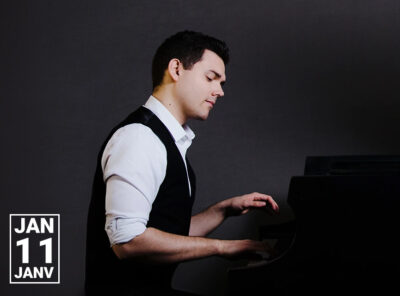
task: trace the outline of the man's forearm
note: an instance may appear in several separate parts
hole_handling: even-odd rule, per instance
[[[145,232],[126,243],[114,245],[113,249],[116,255],[121,259],[135,259],[150,263],[169,263],[186,261],[219,254],[219,240],[199,237],[192,237],[177,235],[161,231],[154,228],[147,228]]]
[[[173,263],[202,258],[215,255],[226,257],[226,258],[235,257],[260,251],[270,251],[271,249],[267,243],[253,240],[222,240],[199,237],[182,236],[164,232],[154,228],[147,228],[145,232],[126,243],[114,245],[112,248],[118,258],[125,260],[130,259],[137,260],[143,262],[157,264]]]
[[[228,206],[229,200],[225,200],[211,206],[202,212],[196,215],[192,216],[191,221],[189,236],[205,236],[211,232],[223,222],[226,217],[226,210]]]

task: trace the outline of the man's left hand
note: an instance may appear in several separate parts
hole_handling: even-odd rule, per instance
[[[278,205],[271,196],[256,192],[248,194],[231,198],[226,200],[226,206],[225,210],[226,216],[234,216],[246,214],[248,212],[253,209],[262,208],[268,209],[275,213],[279,213],[279,207]]]

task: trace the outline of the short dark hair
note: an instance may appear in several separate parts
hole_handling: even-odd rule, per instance
[[[152,67],[152,72],[153,90],[162,83],[164,73],[171,59],[176,58],[182,62],[184,69],[189,70],[193,67],[194,64],[201,60],[205,49],[211,50],[219,56],[223,60],[225,65],[229,62],[229,49],[225,42],[199,32],[185,30],[177,33],[166,39],[158,48],[153,58]]]

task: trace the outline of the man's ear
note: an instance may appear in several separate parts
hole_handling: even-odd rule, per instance
[[[171,59],[168,65],[168,72],[172,79],[172,80],[177,81],[179,80],[179,76],[183,68],[182,63],[178,60],[180,59],[173,58],[175,59]]]

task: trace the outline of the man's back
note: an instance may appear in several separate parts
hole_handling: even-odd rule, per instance
[[[144,288],[149,289],[154,286],[153,281],[157,278],[157,286],[169,288],[172,275],[177,264],[170,264],[159,266],[153,266],[128,260],[119,260],[110,247],[110,242],[104,229],[105,221],[105,209],[104,211],[106,188],[100,162],[105,146],[115,131],[124,126],[134,123],[140,123],[149,127],[160,139],[167,149],[167,172],[164,180],[160,187],[159,192],[153,204],[147,227],[153,227],[171,233],[182,235],[188,235],[195,188],[195,178],[189,163],[188,166],[193,196],[189,196],[189,190],[185,166],[180,153],[175,144],[168,130],[158,118],[148,109],[141,107],[116,127],[111,133],[103,145],[98,157],[98,162],[93,187],[88,220],[86,271],[86,285],[88,296],[107,289],[114,291],[119,289],[128,290],[135,288]]]

